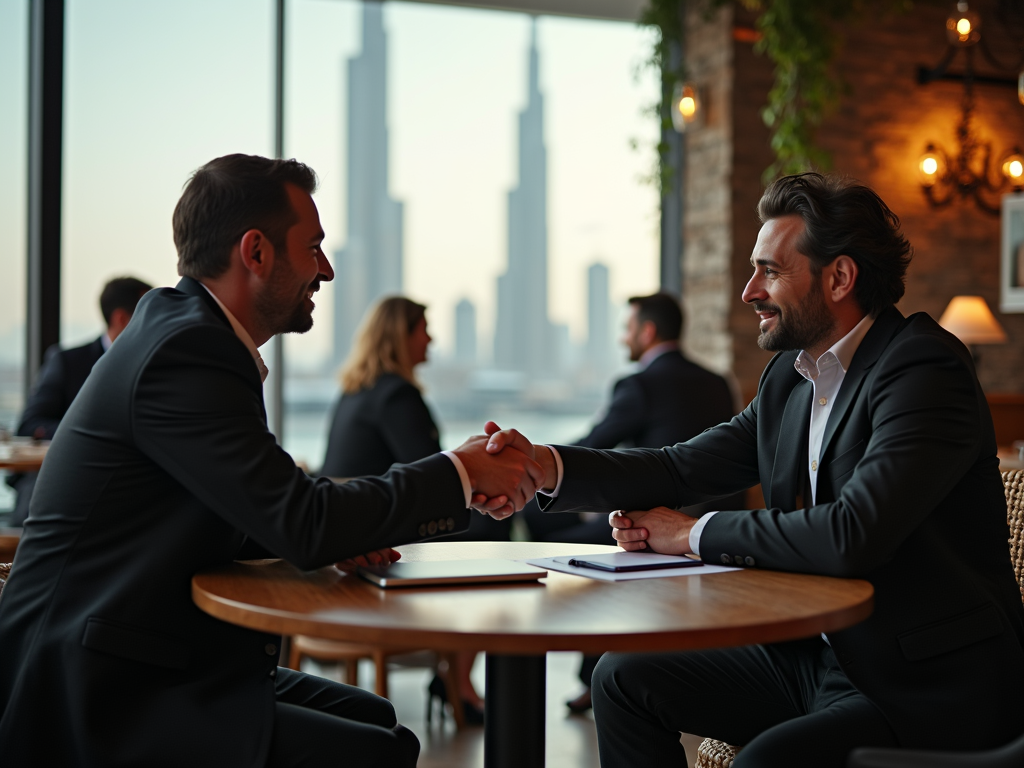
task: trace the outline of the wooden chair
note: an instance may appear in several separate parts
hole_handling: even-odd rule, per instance
[[[299,671],[303,657],[308,657],[318,661],[341,662],[345,665],[347,683],[354,686],[358,684],[358,662],[362,659],[371,659],[375,666],[375,694],[388,699],[387,667],[389,659],[417,653],[418,649],[400,648],[366,644],[342,642],[299,635],[291,638],[291,648],[288,667]],[[465,728],[465,718],[458,692],[455,670],[455,653],[434,652],[436,656],[438,673],[444,681],[447,695],[457,730]],[[444,710],[442,706],[442,721],[444,717]],[[427,706],[432,708],[432,700]]]
[[[906,750],[858,749],[851,756],[849,768],[980,768],[999,768],[1024,765],[1024,736],[1002,749],[974,753],[953,753],[921,752]],[[1024,601],[1024,469],[1002,472],[1007,509],[1010,559]],[[730,768],[739,748],[713,739],[705,739],[700,745],[694,768]]]

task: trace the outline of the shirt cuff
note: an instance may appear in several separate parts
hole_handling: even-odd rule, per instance
[[[717,511],[712,511],[705,514],[699,518],[691,530],[689,536],[689,544],[693,553],[700,556],[699,547],[701,534],[705,526],[712,517],[718,513]]]
[[[552,453],[556,467],[556,483],[555,487],[550,493],[539,489],[538,492],[551,498],[557,497],[559,493],[563,477],[563,464],[559,453],[555,447],[551,445],[545,445]]]
[[[453,463],[459,476],[462,485],[465,501],[465,507],[470,509],[472,497],[472,490],[467,472],[461,460],[451,451],[442,451],[443,455],[447,456]]]

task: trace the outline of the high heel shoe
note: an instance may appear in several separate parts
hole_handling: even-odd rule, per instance
[[[444,681],[439,675],[435,675],[428,686],[428,698],[426,718],[427,725],[431,725],[435,699],[439,699],[440,717],[443,726],[446,715],[446,705],[448,704],[447,689]],[[468,725],[484,725],[484,711],[467,701],[461,700],[464,722]]]

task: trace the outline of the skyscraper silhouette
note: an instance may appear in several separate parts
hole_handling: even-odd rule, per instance
[[[605,370],[610,365],[611,339],[611,326],[609,292],[609,270],[604,264],[594,263],[587,270],[588,298],[588,321],[587,360],[597,372]]]
[[[543,129],[543,97],[539,89],[539,60],[536,42],[536,18],[532,20],[529,64],[527,106],[519,116],[519,186],[509,193],[508,242],[508,264],[506,273],[498,278],[498,308],[495,336],[495,365],[500,368],[540,374],[550,370],[553,347],[547,307],[548,295],[547,266],[547,168]]]
[[[336,278],[335,285],[334,363],[339,364],[348,353],[353,335],[366,309],[382,295],[401,292],[403,280],[403,204],[391,198],[388,189],[388,134],[386,109],[387,81],[387,42],[382,20],[382,3],[375,0],[362,2],[362,52],[347,61],[348,87],[347,112],[347,241],[345,247],[335,253]]]
[[[455,307],[455,357],[459,362],[471,364],[476,362],[477,354],[476,311],[474,304],[464,297]]]

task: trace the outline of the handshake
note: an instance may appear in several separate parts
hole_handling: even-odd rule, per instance
[[[545,446],[535,446],[516,430],[502,430],[492,421],[485,425],[485,435],[472,437],[453,452],[462,463],[468,475],[472,493],[471,507],[500,521],[521,509],[540,489],[554,490],[557,480],[557,470],[553,453]]]

